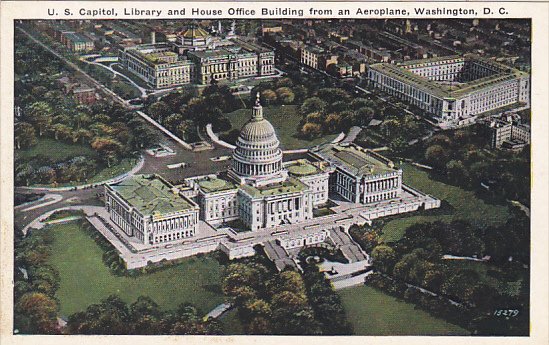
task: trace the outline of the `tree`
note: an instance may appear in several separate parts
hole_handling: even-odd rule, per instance
[[[425,158],[429,164],[433,165],[434,167],[441,168],[445,167],[446,163],[448,159],[448,155],[444,148],[442,146],[438,145],[435,144],[428,147],[425,154]]]
[[[303,104],[301,105],[300,109],[300,113],[304,116],[314,112],[318,112],[323,113],[327,107],[328,104],[323,100],[317,97],[313,97],[305,100]]]
[[[381,129],[382,129],[386,137],[394,137],[402,134],[401,129],[401,124],[399,120],[395,117],[388,117],[381,125]]]
[[[325,101],[330,104],[334,103],[339,101],[348,102],[350,98],[349,94],[344,90],[340,88],[322,88],[324,89],[319,89],[317,93],[317,97]]]
[[[292,91],[289,87],[281,87],[275,90],[276,93],[278,101],[283,104],[290,104],[294,101],[295,97],[294,93]]]
[[[280,78],[275,81],[276,87],[280,88],[285,87],[292,87],[294,84],[291,78],[285,77],[281,78]]]
[[[108,166],[110,167],[113,160],[115,160],[122,150],[122,145],[117,141],[111,138],[105,137],[97,137],[92,141],[91,146],[95,150],[104,158]]]
[[[237,304],[256,296],[258,292],[257,291],[263,289],[263,283],[266,279],[267,275],[266,269],[260,265],[246,264],[240,263],[236,263],[228,266],[222,282],[222,288],[225,294],[231,298]]]
[[[318,112],[314,112],[309,114],[305,117],[305,121],[310,123],[314,123],[322,125],[324,121],[324,117],[322,113]]]
[[[26,122],[20,122],[15,125],[15,143],[17,149],[26,148],[33,146],[37,143],[36,132],[33,126]]]
[[[76,125],[76,129],[80,129],[82,126],[86,126],[90,124],[92,120],[91,119],[89,115],[83,112],[79,112],[75,115],[74,120],[74,121]]]
[[[135,302],[130,305],[129,309],[130,317],[133,329],[132,334],[158,334],[162,315],[158,305],[149,297],[145,296],[139,296]]]
[[[333,133],[337,131],[341,128],[342,116],[336,113],[331,113],[326,116],[325,125],[326,131],[329,133]]]
[[[193,126],[193,122],[190,120],[184,120],[177,125],[176,130],[175,132],[180,135],[182,139],[187,140],[188,140],[189,135],[188,134],[191,129],[192,131]]]
[[[392,248],[387,245],[382,244],[375,247],[372,252],[371,255],[373,262],[374,266],[379,270],[384,273],[388,273],[392,272],[392,271],[397,259],[396,254],[393,248]]]
[[[53,297],[55,293],[58,288],[60,279],[59,274],[54,268],[48,265],[41,265],[32,267],[34,266],[29,267],[28,272],[34,290],[41,292]]]
[[[295,97],[294,98],[294,102],[298,104],[303,102],[307,96],[308,92],[307,88],[305,86],[301,85],[297,85],[292,88]]]
[[[355,118],[356,118],[355,124],[360,125],[367,125],[374,118],[375,114],[375,113],[374,109],[368,106],[366,106],[359,108],[356,112]]]
[[[49,104],[43,101],[39,101],[31,104],[26,114],[27,121],[32,124],[38,127],[39,136],[42,136],[45,131],[51,123],[52,119],[51,114],[52,116],[52,110]]]
[[[247,334],[251,334],[264,335],[272,334],[272,329],[273,327],[271,321],[270,323],[270,319],[262,316],[256,316],[251,319],[246,325],[247,330]]]
[[[82,143],[89,142],[93,137],[93,133],[88,130],[84,129],[78,129],[80,130],[73,131],[72,134],[72,139],[73,143],[77,143],[78,142]]]
[[[182,120],[183,118],[182,114],[178,113],[172,113],[165,118],[162,124],[163,126],[173,132],[175,132],[177,127]]]
[[[267,106],[275,104],[277,100],[277,93],[271,89],[266,89],[261,92],[261,98],[264,103],[265,106]]]
[[[420,278],[420,272],[424,268],[424,264],[425,260],[428,256],[427,252],[423,248],[418,248],[409,253],[405,255],[394,265],[393,274],[395,277],[403,281],[407,281],[411,282],[415,284],[419,284],[424,278],[422,275]]]
[[[128,305],[116,295],[111,295],[97,304],[93,304],[87,307],[86,311],[76,313],[70,316],[67,325],[70,333],[75,334],[130,334],[132,327],[130,321]]]
[[[396,154],[400,154],[404,152],[408,147],[408,143],[402,136],[398,136],[390,141],[389,146],[390,150],[394,153]]]
[[[15,304],[15,327],[22,333],[57,334],[57,318],[58,306],[55,300],[45,294],[38,292],[31,292],[23,295]]]
[[[450,160],[446,165],[446,172],[448,180],[457,184],[461,185],[466,184],[468,185],[469,174],[462,161],[458,160]]]
[[[310,140],[316,138],[320,136],[322,132],[321,126],[319,124],[306,122],[303,126],[300,131],[301,135],[305,138]]]
[[[364,107],[370,107],[374,106],[374,102],[371,100],[358,97],[360,98],[354,98],[350,103],[350,108],[356,110],[357,110]]]
[[[283,291],[287,291],[292,292],[303,298],[306,298],[306,290],[305,285],[301,276],[298,272],[287,270],[289,271],[284,271],[280,273],[276,280],[278,282],[277,287],[272,293],[277,293]]]
[[[158,101],[154,103],[148,108],[148,112],[151,117],[161,123],[162,123],[164,117],[168,116],[170,112],[170,110],[168,106],[165,102],[161,101]]]
[[[60,123],[56,123],[50,127],[50,131],[54,133],[54,136],[55,140],[65,140],[69,138],[72,138],[72,132],[71,128],[66,125]]]

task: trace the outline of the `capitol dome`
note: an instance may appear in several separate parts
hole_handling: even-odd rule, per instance
[[[263,140],[277,141],[277,139],[274,128],[270,122],[265,119],[253,119],[248,122],[245,125],[241,130],[240,134],[240,138],[244,141],[250,142],[265,141]]]
[[[253,109],[252,117],[242,128],[236,143],[236,147],[233,153],[233,162],[232,169],[238,176],[245,177],[258,177],[262,178],[276,175],[282,170],[282,152],[279,146],[279,142],[274,128],[270,122],[263,117],[263,110],[260,101],[258,92],[256,103]]]

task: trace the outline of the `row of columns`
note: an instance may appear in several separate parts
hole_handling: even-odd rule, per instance
[[[242,174],[251,176],[258,175],[270,174],[279,171],[282,167],[281,160],[274,163],[262,164],[249,164],[240,162],[235,160],[233,164],[236,171]]]
[[[181,229],[193,227],[196,222],[195,215],[191,214],[180,217],[167,220],[156,221],[151,224],[150,228],[152,232],[161,233],[165,233],[170,232],[175,229]]]
[[[370,182],[366,182],[365,185],[365,191],[366,193],[371,192],[375,192],[384,190],[388,189],[397,188],[399,184],[399,180],[398,176],[393,178],[387,179]]]
[[[299,197],[295,197],[289,199],[270,202],[267,203],[267,210],[269,211],[268,214],[274,214],[282,212],[289,211],[298,210],[300,209],[300,202]]]

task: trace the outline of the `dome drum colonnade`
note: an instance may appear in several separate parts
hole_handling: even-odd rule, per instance
[[[241,177],[250,177],[265,178],[278,175],[282,170],[282,151],[279,147],[279,142],[274,129],[270,122],[263,118],[263,112],[258,92],[256,102],[253,108],[252,117],[243,127],[236,143],[236,148],[233,154],[232,171]]]

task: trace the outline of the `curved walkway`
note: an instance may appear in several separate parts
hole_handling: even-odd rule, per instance
[[[46,194],[44,197],[36,201],[41,201],[43,202],[37,204],[31,205],[26,205],[24,206],[29,206],[20,210],[20,212],[25,212],[33,210],[39,208],[51,205],[63,200],[63,196],[58,194]],[[15,209],[19,209],[16,206]],[[20,205],[18,206],[22,206],[24,205]]]
[[[109,71],[115,75],[115,76],[119,76],[123,78],[129,82],[136,88],[141,92],[141,97],[146,97],[147,95],[147,89],[144,88],[140,86],[136,83],[130,78],[123,74],[115,70],[110,66],[107,66],[102,64],[98,62],[102,58],[99,58],[93,61],[89,61],[83,58],[79,60],[87,64],[99,66]]]
[[[137,173],[143,167],[144,163],[144,157],[142,154],[139,161],[131,170],[127,172],[117,176],[111,179],[102,181],[99,182],[76,186],[60,187],[16,187],[20,190],[25,190],[37,192],[42,191],[46,192],[65,191],[84,189],[97,185],[100,185],[110,183],[114,183],[119,182]]]
[[[45,220],[51,216],[54,213],[58,211],[70,210],[73,211],[83,211],[87,216],[91,216],[97,212],[102,210],[105,208],[100,206],[78,205],[75,206],[71,206],[61,207],[47,212],[43,214],[36,218],[26,226],[25,226],[22,231],[25,237],[26,236],[29,228],[32,228],[38,230],[49,224]]]
[[[210,139],[215,143],[223,147],[228,148],[232,150],[233,150],[237,147],[234,145],[232,145],[222,140],[213,132],[211,123],[210,123],[206,125],[206,131]]]
[[[206,132],[211,140],[216,144],[223,147],[233,150],[237,147],[236,146],[228,143],[220,139],[213,131],[211,122],[206,125]],[[283,154],[289,154],[304,153],[308,152],[309,148],[300,148],[302,149],[283,150]],[[346,136],[342,131],[331,143],[336,143],[342,140]]]

